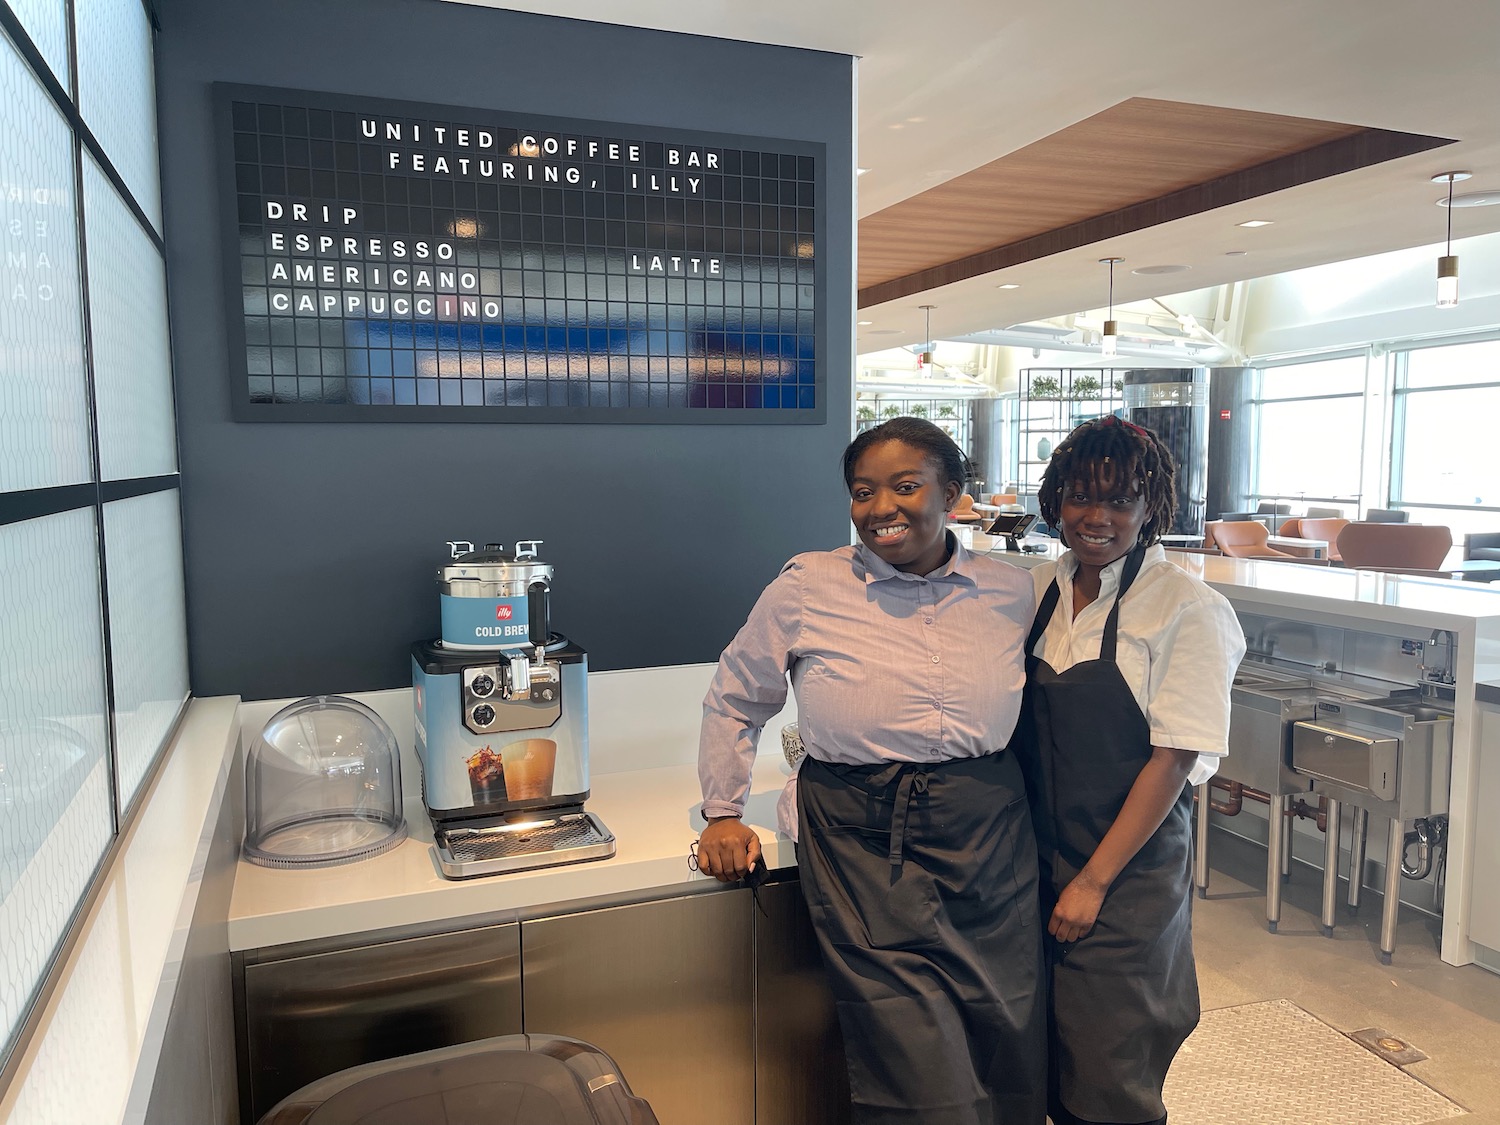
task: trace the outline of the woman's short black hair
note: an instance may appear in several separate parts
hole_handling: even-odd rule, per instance
[[[970,462],[946,431],[928,420],[902,415],[864,431],[857,436],[844,451],[842,463],[846,488],[852,488],[855,465],[861,456],[873,446],[897,440],[921,451],[937,470],[944,483],[953,482],[962,487],[973,476]]]
[[[1110,414],[1079,425],[1054,450],[1040,484],[1037,499],[1041,516],[1051,528],[1058,529],[1063,493],[1077,481],[1096,487],[1101,479],[1137,479],[1146,504],[1147,517],[1141,532],[1143,542],[1153,543],[1170,530],[1176,509],[1175,466],[1171,453],[1154,432]]]

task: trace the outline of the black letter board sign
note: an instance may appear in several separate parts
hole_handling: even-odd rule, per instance
[[[564,119],[318,93],[219,84],[215,90],[224,188],[233,414],[240,421],[428,421],[822,423],[825,418],[825,268],[815,250],[825,208],[821,144]]]

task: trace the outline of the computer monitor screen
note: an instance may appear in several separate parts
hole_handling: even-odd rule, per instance
[[[1016,540],[1022,538],[1039,518],[1033,513],[1000,513],[984,529],[985,533],[992,536],[1001,536]]]

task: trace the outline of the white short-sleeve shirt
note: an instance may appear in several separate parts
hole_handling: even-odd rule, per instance
[[[1199,752],[1198,760],[1188,777],[1195,786],[1211,779],[1227,749],[1232,679],[1245,650],[1245,640],[1234,611],[1222,595],[1168,560],[1160,544],[1148,548],[1139,574],[1121,602],[1116,662],[1149,724],[1152,745]],[[1055,577],[1061,594],[1052,618],[1033,652],[1059,674],[1079,662],[1098,659],[1104,629],[1124,569],[1124,558],[1104,568],[1100,596],[1074,618],[1072,580],[1078,565],[1073,552],[1065,552],[1056,563],[1039,566],[1032,571],[1038,603]]]

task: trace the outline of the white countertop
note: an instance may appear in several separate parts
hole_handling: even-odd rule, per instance
[[[1239,606],[1282,610],[1313,609],[1390,623],[1434,626],[1436,617],[1447,618],[1439,624],[1452,628],[1457,621],[1500,621],[1500,584],[1465,583],[1439,578],[1397,575],[1319,565],[1179,552],[1168,549],[1168,557],[1182,569],[1203,579]],[[1059,540],[1034,536],[1026,540],[1028,545],[1041,544],[1046,550],[1032,554],[1005,551],[1005,540],[966,527],[955,531],[967,548],[1028,569],[1055,559],[1065,550]]]
[[[291,870],[239,863],[228,925],[231,951],[466,919],[494,921],[565,911],[575,902],[642,899],[712,889],[716,881],[688,870],[689,847],[703,826],[696,762],[701,705],[714,665],[590,673],[591,794],[585,806],[616,836],[617,854],[610,859],[460,880],[443,878],[436,863],[431,825],[422,807],[416,763],[403,751],[403,797],[410,836],[388,853],[337,867]],[[771,869],[795,865],[792,841],[776,832],[775,803],[790,773],[780,749],[780,727],[796,717],[789,700],[788,709],[766,724],[744,821],[757,830]],[[388,722],[403,749],[413,745],[410,689],[358,695]],[[249,737],[283,701],[242,705],[242,729]]]
[[[462,880],[444,879],[436,864],[431,827],[420,806],[406,809],[411,836],[388,853],[344,866],[301,871],[264,868],[240,862],[228,926],[231,951],[460,919],[499,921],[549,913],[586,900],[639,899],[710,889],[716,881],[687,869],[689,847],[703,826],[696,766],[682,765],[597,776],[587,806],[617,838],[617,854],[610,859]],[[745,821],[757,829],[771,869],[795,865],[792,841],[775,832],[775,803],[789,771],[781,756],[764,753],[757,760]]]

